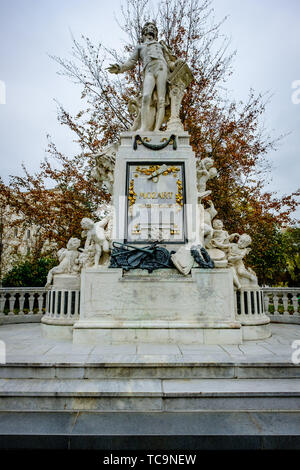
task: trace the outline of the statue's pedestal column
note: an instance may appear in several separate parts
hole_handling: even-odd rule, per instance
[[[150,274],[144,270],[130,270],[127,274],[121,269],[99,268],[86,269],[82,272],[80,321],[75,323],[73,329],[73,343],[91,343],[107,344],[144,342],[149,343],[216,344],[238,344],[242,342],[242,332],[240,323],[235,319],[232,273],[230,269],[221,269],[209,270],[194,268],[189,276],[183,276],[174,269],[160,269]]]
[[[114,178],[114,197],[115,215],[114,234],[113,239],[118,242],[131,244],[144,245],[157,240],[163,240],[163,246],[176,251],[181,246],[194,239],[197,231],[197,190],[195,156],[189,143],[189,135],[183,131],[166,146],[158,150],[153,150],[148,146],[161,147],[170,139],[170,132],[146,132],[140,135],[141,140],[136,140],[136,134],[129,132],[121,135],[121,143],[116,158]],[[153,170],[159,166],[158,172]]]
[[[73,326],[73,343],[94,343],[109,344],[130,342],[204,344],[238,344],[242,342],[241,324],[236,319],[232,273],[230,269],[206,269],[194,268],[187,277],[172,268],[155,269],[151,274],[142,269],[131,269],[127,272],[122,268],[97,267],[83,270],[81,274],[81,290],[80,319]],[[155,241],[161,241],[164,248],[175,251],[189,243],[196,243],[200,233],[197,206],[197,189],[195,157],[189,142],[189,135],[183,131],[171,139],[170,133],[143,133],[139,138],[133,133],[123,134],[116,158],[114,180],[114,199],[115,215],[113,241],[140,248]],[[139,253],[135,252],[130,269]]]

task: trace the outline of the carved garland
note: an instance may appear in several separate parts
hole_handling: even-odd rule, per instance
[[[159,165],[153,165],[148,168],[142,168],[138,166],[135,171],[138,173],[148,176],[152,175],[153,173],[159,170],[161,166]],[[175,177],[176,175],[176,173],[181,170],[179,168],[174,166],[170,166],[163,173],[162,171],[162,175],[166,176],[171,173],[173,173]]]
[[[182,181],[178,179],[177,182],[177,187],[178,189],[176,195],[176,201],[179,206],[183,207],[183,192]]]
[[[133,178],[130,182],[129,187],[129,195],[128,193],[129,206],[131,206],[135,204],[137,194],[135,193],[134,188],[134,182]]]
[[[149,140],[148,138],[142,139],[140,135],[136,135],[134,139],[133,149],[137,151],[137,144],[139,143],[143,145],[145,147],[152,150],[157,151],[166,148],[171,142],[173,145],[173,150],[177,150],[177,146],[176,137],[173,133],[169,139],[165,141],[161,144],[153,144],[146,142]]]

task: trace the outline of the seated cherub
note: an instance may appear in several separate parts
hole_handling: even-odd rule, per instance
[[[51,285],[53,278],[54,274],[73,274],[78,273],[79,269],[78,259],[79,255],[78,249],[81,243],[80,239],[74,238],[70,238],[66,248],[61,248],[58,252],[59,265],[54,267],[48,272],[47,281],[45,287],[47,288]]]
[[[231,243],[229,248],[228,259],[229,264],[232,268],[235,287],[236,286],[239,290],[242,286],[242,284],[245,279],[253,283],[257,283],[257,277],[252,269],[247,269],[244,264],[243,259],[252,249],[248,247],[251,243],[251,237],[247,234],[239,235],[239,239],[237,243]]]
[[[95,245],[91,245],[85,250],[80,250],[82,251],[80,255],[79,256],[78,262],[80,266],[80,268],[84,268],[91,267],[94,265],[94,260],[96,252]]]
[[[220,249],[221,250],[225,252],[229,251],[230,246],[230,242],[237,236],[239,236],[240,235],[236,233],[229,235],[227,231],[223,229],[223,222],[219,219],[215,219],[212,223],[213,229],[213,233],[212,238],[210,242],[211,247]]]

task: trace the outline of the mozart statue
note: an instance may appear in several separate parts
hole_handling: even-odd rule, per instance
[[[165,115],[167,88],[167,82],[170,75],[177,65],[182,65],[183,61],[175,57],[167,46],[163,41],[158,41],[158,31],[156,25],[151,22],[147,22],[142,29],[142,43],[137,45],[129,59],[125,62],[121,64],[110,64],[107,70],[111,73],[118,74],[133,69],[140,59],[143,64],[143,84],[139,128],[140,131],[159,130],[164,120]],[[156,101],[156,112],[153,120],[152,108]]]

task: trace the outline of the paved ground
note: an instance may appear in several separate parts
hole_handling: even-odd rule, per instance
[[[0,368],[0,449],[39,449],[43,448],[62,449],[140,450],[161,449],[300,449],[300,366],[293,365],[291,359],[293,342],[300,339],[300,325],[272,324],[272,337],[266,340],[245,343],[239,346],[197,345],[123,344],[110,346],[92,345],[73,345],[71,341],[43,338],[40,324],[0,325],[0,340],[5,341],[7,352],[7,365]]]
[[[109,346],[93,345],[73,345],[71,341],[43,338],[40,324],[18,324],[14,325],[0,325],[0,340],[4,341],[6,346],[6,363],[94,363],[98,362],[121,363],[137,363],[141,362],[161,364],[178,362],[183,363],[188,362],[205,363],[209,362],[218,363],[242,362],[255,363],[281,363],[291,364],[292,346],[293,341],[300,340],[300,325],[272,324],[272,337],[259,341],[248,341],[241,345],[205,345],[139,344],[135,345],[129,344],[122,344]]]

